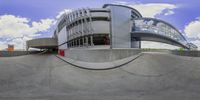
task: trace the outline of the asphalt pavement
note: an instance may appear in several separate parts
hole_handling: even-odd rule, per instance
[[[200,58],[196,57],[188,57],[178,56],[170,54],[154,53],[143,53],[142,55],[133,61],[123,66],[114,69],[106,70],[92,70],[82,69],[69,64],[61,60],[52,54],[36,55],[31,55],[15,57],[0,57],[0,100],[200,100]]]

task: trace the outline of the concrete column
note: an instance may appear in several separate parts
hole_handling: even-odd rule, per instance
[[[26,46],[26,51],[30,50],[29,49],[29,46]]]
[[[87,36],[85,37],[86,41],[86,46],[88,46],[88,37]]]
[[[90,42],[91,46],[95,45],[93,43],[93,36],[91,34],[90,39],[91,44]]]
[[[141,39],[140,38],[132,37],[131,38],[131,48],[141,48]]]
[[[72,47],[74,47],[74,40],[72,40]]]
[[[76,47],[76,40],[74,40],[74,47]]]
[[[83,47],[84,45],[84,41],[85,43],[84,38],[84,37],[82,37]]]
[[[81,41],[79,37],[78,41],[79,39],[78,44],[79,42],[79,47],[82,45],[80,43]]]
[[[78,40],[77,38],[76,40],[76,46],[78,46],[79,45]]]

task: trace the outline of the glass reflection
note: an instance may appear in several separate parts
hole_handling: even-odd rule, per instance
[[[161,21],[154,19],[156,20],[152,19],[145,18],[143,19],[138,19],[134,20],[134,26],[132,31],[135,32],[144,32],[152,34],[157,34],[165,36],[173,39],[180,42],[181,43],[185,45],[187,44],[187,42],[181,34],[175,29],[169,25]]]

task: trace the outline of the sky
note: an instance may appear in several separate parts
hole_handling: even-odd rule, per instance
[[[0,0],[0,50],[7,48],[7,44],[14,44],[16,49],[21,49],[25,48],[25,41],[30,39],[46,37],[51,37],[53,33],[56,21],[63,13],[67,13],[74,10],[81,8],[97,8],[101,7],[105,4],[109,3],[126,5],[134,8],[138,10],[144,17],[148,17],[157,18],[166,21],[174,26],[187,38],[188,42],[191,42],[195,44],[200,48],[200,8],[199,3],[200,5],[200,0]],[[150,42],[142,42],[142,47],[151,48],[177,48],[170,45],[158,43]]]

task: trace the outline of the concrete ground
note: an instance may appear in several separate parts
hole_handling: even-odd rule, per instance
[[[54,55],[49,54],[43,55],[32,55],[16,57],[4,58],[0,58],[0,100],[200,100],[200,58],[185,57],[168,54],[154,53],[143,53],[140,57],[133,61],[128,64],[116,69],[96,71],[92,70],[81,69],[68,64],[63,61],[59,59]]]

